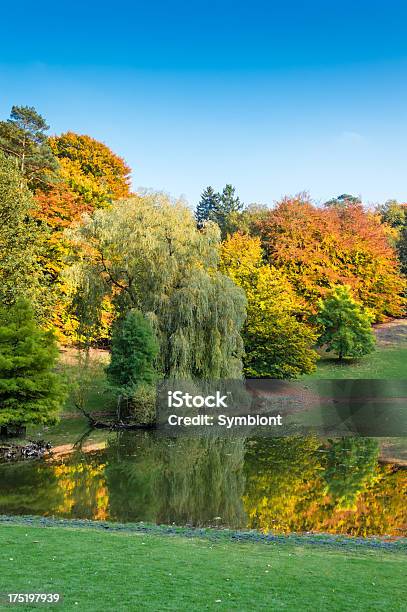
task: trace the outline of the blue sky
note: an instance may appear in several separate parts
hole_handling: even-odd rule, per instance
[[[22,1],[2,7],[3,28],[0,43],[0,117],[7,117],[12,104],[34,105],[46,118],[54,134],[70,129],[100,139],[125,158],[133,170],[133,186],[166,190],[174,196],[184,195],[193,206],[208,183],[219,189],[227,182],[233,183],[244,202],[271,203],[285,194],[308,190],[317,202],[345,192],[360,195],[368,202],[382,201],[391,197],[407,201],[407,4],[400,0],[290,1],[215,2],[145,1],[37,3]]]

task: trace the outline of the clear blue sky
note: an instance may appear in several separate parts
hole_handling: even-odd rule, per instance
[[[361,196],[370,203],[391,198],[407,201],[407,3],[403,0],[325,0],[211,1],[145,0],[66,2],[21,2],[1,6],[2,30],[0,41],[0,117],[7,117],[12,104],[32,105],[47,118],[53,133],[71,130],[101,139],[126,159],[133,170],[133,186],[162,189],[177,197],[183,193],[193,206],[208,183],[219,189],[227,182],[234,184],[244,202],[271,203],[282,195],[307,190],[318,201],[346,192]]]

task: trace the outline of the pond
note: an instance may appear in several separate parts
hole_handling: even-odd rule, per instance
[[[39,432],[55,443],[54,453],[44,459],[0,464],[0,514],[25,514],[129,522],[143,521],[149,523],[253,529],[278,533],[303,532],[324,532],[355,535],[406,535],[406,514],[407,470],[399,464],[382,461],[382,445],[379,439],[349,438],[328,441],[315,438],[246,438],[189,437],[171,438],[145,431],[119,433],[95,431],[88,436],[81,436],[81,422],[66,418],[55,431]]]

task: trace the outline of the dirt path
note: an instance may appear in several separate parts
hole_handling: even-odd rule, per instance
[[[378,346],[385,346],[398,345],[403,343],[407,343],[407,318],[402,319],[396,319],[389,322],[388,323],[378,324],[373,327],[376,335]]]

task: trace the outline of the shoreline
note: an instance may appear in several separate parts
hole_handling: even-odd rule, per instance
[[[371,536],[364,538],[359,536],[339,535],[324,533],[313,533],[267,534],[254,530],[241,530],[223,529],[208,527],[184,527],[172,525],[158,525],[140,522],[136,523],[126,523],[80,519],[63,519],[30,515],[0,515],[0,526],[18,525],[29,527],[75,529],[92,529],[111,533],[116,532],[158,536],[194,538],[225,542],[294,545],[304,545],[326,547],[337,549],[348,549],[357,550],[362,548],[367,549],[394,552],[407,552],[407,538],[402,536]]]

